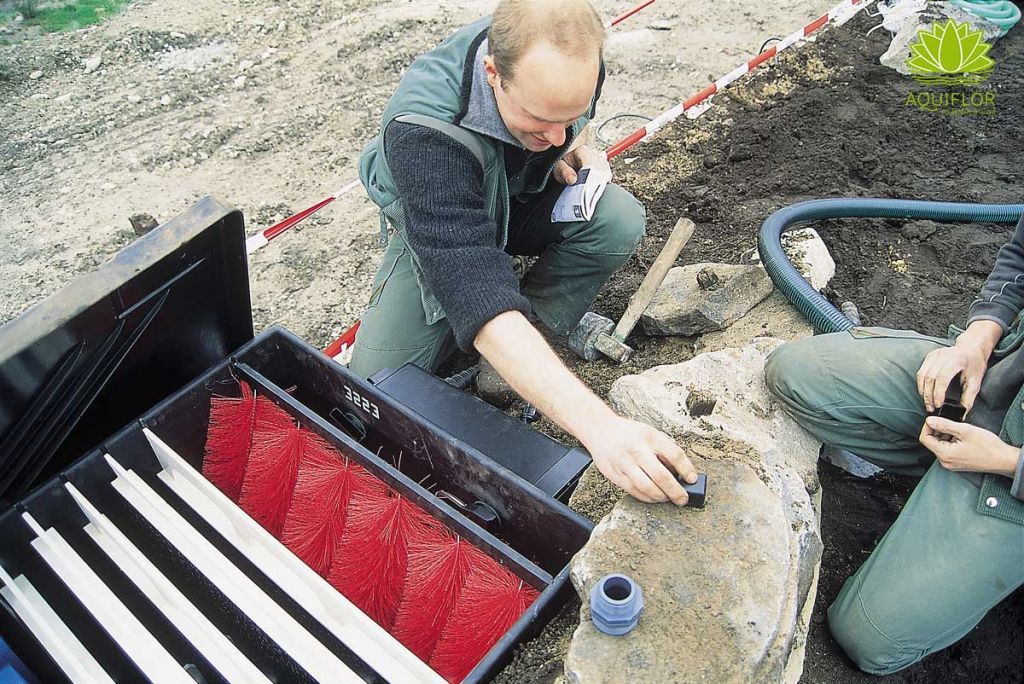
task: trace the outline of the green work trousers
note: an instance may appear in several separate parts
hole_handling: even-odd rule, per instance
[[[958,474],[944,469],[918,441],[926,410],[916,388],[916,373],[927,353],[952,342],[907,331],[857,327],[852,331],[805,338],[782,345],[770,355],[765,369],[768,386],[798,422],[824,443],[848,450],[886,469],[907,475],[924,474],[899,516],[867,560],[846,583],[827,614],[833,636],[860,669],[875,674],[893,673],[957,641],[973,628],[987,612],[1024,582],[1024,526],[977,512],[980,487]]]
[[[583,316],[608,278],[633,254],[645,232],[645,209],[630,193],[613,184],[606,188],[590,221],[551,223],[551,211],[563,187],[554,182],[524,203],[515,198],[511,200],[508,243],[504,250],[511,254],[539,257],[521,281],[521,293],[530,300],[534,313],[546,327],[560,335],[567,335]],[[350,370],[367,378],[383,368],[397,368],[409,361],[432,372],[456,347],[452,329],[446,318],[429,325],[421,301],[421,291],[414,274],[409,247],[397,236],[392,236],[373,284],[371,298],[357,334]]]

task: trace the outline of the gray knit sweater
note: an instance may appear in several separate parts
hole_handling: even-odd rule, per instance
[[[998,323],[1006,331],[1024,308],[1024,217],[1016,226],[1012,240],[1000,249],[996,262],[978,297],[971,305],[967,321],[968,325],[976,320],[990,320]]]

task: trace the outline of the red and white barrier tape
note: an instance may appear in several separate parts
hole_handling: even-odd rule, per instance
[[[767,49],[709,85],[691,98],[667,110],[644,126],[623,138],[607,149],[606,153],[607,159],[612,159],[631,147],[652,137],[657,131],[689,110],[704,102],[736,80],[774,57],[779,53],[813,33],[833,20],[839,26],[874,0],[845,0],[825,14],[784,38],[777,44]]]

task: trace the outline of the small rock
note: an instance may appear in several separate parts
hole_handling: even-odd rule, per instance
[[[129,94],[125,97],[127,101],[132,104],[138,104],[143,99],[139,95],[135,94]]]
[[[728,161],[732,163],[740,162],[749,160],[753,157],[751,150],[745,147],[739,147],[731,151],[728,157]]]
[[[33,80],[37,80],[43,76],[43,72],[39,70],[38,70],[31,72],[29,75],[29,79]]]
[[[102,63],[102,54],[97,54],[84,60],[84,73],[88,74],[94,72]]]
[[[691,201],[698,199],[708,194],[710,188],[706,185],[697,185],[691,186],[687,185],[681,191],[684,198]]]
[[[54,101],[58,103],[65,103],[71,100],[74,94],[70,93],[65,93],[55,98]]]
[[[239,71],[245,71],[255,65],[255,62],[248,60],[242,60],[239,64]]]
[[[717,398],[709,392],[699,389],[695,389],[688,394],[686,401],[687,409],[690,415],[695,418],[710,415],[713,411],[717,403]]]
[[[158,221],[152,216],[146,213],[138,213],[129,217],[129,221],[135,233],[140,236],[149,232],[159,226]]]
[[[234,89],[240,89],[244,88],[246,81],[246,76],[242,75],[234,79],[233,84]]]
[[[474,386],[478,397],[497,408],[504,409],[508,408],[519,395],[512,388],[482,356],[479,363],[481,369],[474,380]]]
[[[172,100],[170,96],[166,94],[161,97],[159,102],[161,106],[169,106]]]
[[[717,289],[721,284],[721,279],[715,272],[712,267],[707,267],[697,273],[697,278],[698,286],[703,290],[709,291]]]
[[[648,26],[651,30],[660,31],[671,31],[674,27],[672,23],[665,21],[652,21]]]
[[[937,231],[938,227],[936,223],[929,221],[911,221],[904,224],[901,229],[901,233],[906,239],[918,242],[922,242],[928,239]]]
[[[32,95],[31,94],[30,99],[35,100],[43,100],[48,99],[48,95],[47,95],[43,93],[36,93]]]
[[[640,318],[644,332],[649,335],[692,335],[725,329],[771,293],[774,287],[763,268],[753,266],[702,263],[694,265],[672,268],[655,294],[651,303]],[[698,283],[698,273],[711,266],[721,282],[714,290],[703,290]]]

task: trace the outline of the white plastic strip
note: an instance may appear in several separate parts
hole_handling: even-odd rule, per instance
[[[158,477],[226,539],[264,572],[293,599],[381,676],[389,682],[428,682],[438,684],[445,681],[410,651],[353,604],[250,517],[157,436],[146,427],[144,433],[164,469]]]
[[[805,37],[803,27],[782,39],[776,46],[777,53],[781,52],[791,46],[804,39]]]
[[[44,560],[147,678],[155,684],[195,684],[195,682],[157,640],[131,612],[56,530],[52,528],[44,530],[30,514],[26,512],[21,516],[38,537],[30,543]]]
[[[247,254],[251,254],[270,243],[269,241],[263,233],[259,232],[247,238],[245,245]]]
[[[646,136],[653,135],[656,131],[660,130],[663,126],[672,121],[684,112],[684,103],[679,103],[667,110],[651,121],[646,126]]]
[[[247,576],[221,553],[133,471],[125,469],[108,454],[104,458],[118,476],[111,484],[125,499],[231,601],[317,681],[325,683],[348,682],[355,684],[362,681],[336,656],[263,591]]]
[[[65,487],[90,522],[84,529],[101,548],[176,628],[226,680],[242,684],[271,683],[260,670],[239,651],[236,646],[207,619],[117,527],[110,519],[99,511],[70,483],[65,483]]]
[[[13,579],[0,565],[0,580],[4,585],[0,593],[58,666],[73,684],[114,684],[111,678],[23,574]]]
[[[360,179],[357,178],[349,182],[344,185],[331,196],[336,199],[342,196],[357,187],[361,187],[362,184]]]
[[[743,63],[724,76],[715,81],[716,88],[720,90],[724,88],[750,71],[748,63]]]

